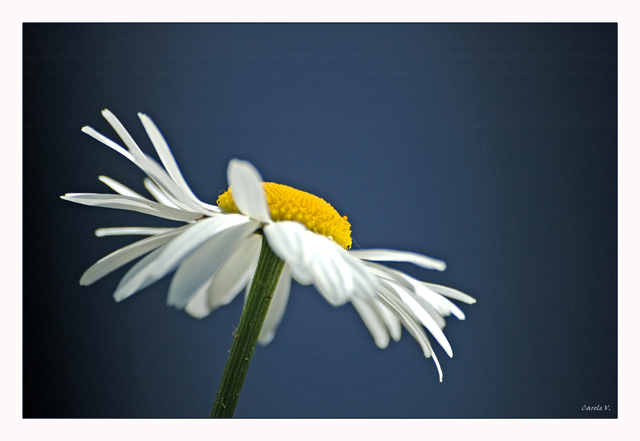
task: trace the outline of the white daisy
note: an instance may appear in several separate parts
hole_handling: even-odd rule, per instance
[[[263,234],[275,253],[285,264],[259,337],[260,344],[268,344],[273,338],[286,308],[292,279],[303,285],[313,284],[329,303],[336,306],[351,302],[373,336],[376,346],[385,349],[391,338],[398,341],[403,325],[420,345],[426,358],[433,357],[442,382],[442,372],[424,328],[428,330],[451,358],[452,348],[443,333],[445,318],[451,314],[462,320],[466,317],[448,298],[471,304],[476,302],[472,297],[451,288],[420,281],[402,272],[377,263],[381,261],[409,262],[424,268],[444,271],[446,263],[416,253],[383,249],[351,250],[350,224],[330,204],[315,196],[283,185],[263,182],[259,172],[249,162],[235,159],[230,161],[227,172],[230,189],[220,196],[215,206],[199,200],[188,187],[161,133],[149,117],[140,113],[139,117],[158,154],[162,165],[145,155],[111,111],[103,110],[103,115],[123,141],[126,149],[89,127],[81,130],[129,159],[147,175],[143,182],[155,201],[146,198],[112,179],[103,176],[99,179],[118,194],[69,193],[61,198],[81,204],[136,211],[187,224],[176,228],[129,227],[98,229],[96,236],[123,235],[143,235],[147,237],[112,253],[96,262],[81,276],[80,285],[89,285],[126,264],[145,255],[123,277],[114,294],[116,301],[121,301],[176,270],[168,292],[168,303],[198,318],[204,317],[220,306],[228,304],[244,289],[250,286],[260,251]]]

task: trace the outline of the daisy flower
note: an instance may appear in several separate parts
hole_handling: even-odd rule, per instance
[[[452,314],[463,321],[465,315],[450,299],[472,304],[474,298],[454,289],[421,281],[405,273],[381,264],[385,261],[408,262],[427,269],[445,270],[445,262],[411,252],[382,249],[351,249],[351,225],[329,203],[314,195],[283,185],[263,181],[257,169],[247,161],[232,159],[227,170],[229,189],[219,196],[216,206],[203,202],[193,194],[182,175],[163,136],[149,117],[140,112],[139,117],[160,159],[161,165],[143,152],[116,117],[107,109],[102,114],[124,143],[123,147],[89,127],[83,127],[82,131],[119,153],[139,167],[146,174],[144,184],[154,201],[105,176],[98,178],[113,190],[116,194],[69,193],[61,198],[78,204],[135,211],[185,224],[174,228],[127,227],[97,229],[96,236],[139,235],[146,237],[100,259],[81,276],[80,285],[90,285],[117,269],[141,257],[122,278],[114,294],[115,301],[121,301],[175,271],[168,293],[168,303],[200,319],[230,301],[251,285],[264,242],[284,264],[258,338],[259,343],[267,344],[272,340],[285,312],[293,280],[303,285],[313,284],[324,298],[335,307],[349,302],[355,307],[378,347],[386,348],[391,339],[399,341],[402,326],[418,341],[426,358],[433,358],[442,382],[442,372],[425,328],[451,358],[453,350],[443,332],[446,317]]]

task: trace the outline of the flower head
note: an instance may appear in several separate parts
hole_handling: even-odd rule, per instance
[[[256,168],[247,161],[232,159],[226,172],[230,188],[218,198],[217,205],[210,205],[199,200],[188,187],[162,135],[148,116],[139,113],[140,119],[158,154],[161,164],[144,154],[116,117],[105,109],[103,115],[123,141],[126,149],[87,126],[83,131],[124,156],[138,166],[147,176],[143,181],[154,201],[105,176],[99,178],[117,194],[70,193],[61,198],[81,204],[136,211],[171,220],[185,222],[183,226],[172,228],[131,227],[98,229],[95,235],[142,235],[147,237],[118,250],[99,260],[84,273],[79,283],[89,285],[115,270],[141,257],[122,278],[114,294],[115,300],[120,301],[145,288],[175,270],[169,289],[168,303],[198,318],[205,317],[218,307],[228,304],[251,283],[260,251],[262,234],[276,254],[285,264],[259,337],[259,343],[268,344],[272,339],[286,309],[292,279],[303,285],[313,284],[328,302],[336,306],[351,302],[370,331],[378,348],[385,348],[391,339],[399,340],[402,326],[420,343],[426,358],[433,357],[442,381],[442,373],[424,328],[428,330],[450,357],[453,350],[443,333],[445,318],[451,314],[462,320],[465,314],[447,298],[475,304],[472,297],[451,288],[420,281],[402,272],[377,263],[381,261],[409,262],[424,268],[445,270],[444,262],[411,252],[381,249],[351,250],[351,225],[329,203],[314,195],[283,185],[264,182]]]

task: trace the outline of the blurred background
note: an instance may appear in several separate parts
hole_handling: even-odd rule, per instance
[[[617,24],[24,24],[24,135],[23,416],[29,418],[208,417],[242,308],[240,299],[200,321],[165,305],[169,277],[118,304],[111,295],[128,266],[86,288],[77,284],[82,273],[98,259],[134,240],[126,237],[95,238],[93,231],[106,226],[176,225],[143,215],[77,205],[58,199],[66,192],[111,192],[96,178],[105,174],[145,194],[142,173],[126,159],[79,131],[85,124],[120,142],[99,111],[111,109],[147,153],[156,155],[136,115],[140,110],[152,117],[168,141],[187,181],[199,198],[212,203],[227,188],[226,167],[231,158],[247,159],[257,166],[265,180],[289,185],[324,198],[351,221],[355,248],[387,248],[416,251],[448,262],[443,274],[402,264],[392,265],[420,279],[458,288],[479,300],[475,305],[459,305],[468,317],[464,322],[449,317],[445,331],[455,353],[452,360],[431,339],[445,375],[440,384],[436,368],[406,331],[401,340],[380,351],[352,306],[332,307],[312,288],[294,284],[288,310],[272,344],[257,348],[235,415],[250,418],[613,418],[617,410]],[[607,411],[584,411],[584,406],[609,406]]]

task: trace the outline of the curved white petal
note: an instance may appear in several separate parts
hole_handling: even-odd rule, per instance
[[[153,235],[162,234],[171,231],[175,230],[175,228],[167,228],[145,227],[116,227],[112,228],[100,228],[95,231],[95,235],[98,237],[114,236],[123,235]]]
[[[60,198],[66,200],[84,205],[126,210],[139,212],[171,220],[184,221],[193,221],[202,217],[202,214],[179,209],[172,208],[147,199],[116,194],[73,193],[68,193]]]
[[[250,228],[256,228],[256,223],[244,216],[236,214],[207,218],[197,222],[190,228],[170,243],[165,250],[159,261],[155,263],[153,270],[153,274],[158,275],[168,272],[175,268],[182,259],[198,247],[211,238],[230,228],[244,224],[250,224]]]
[[[417,296],[418,300],[423,300],[434,308],[438,313],[444,317],[448,316],[452,314],[460,320],[465,320],[465,315],[457,306],[447,299],[426,287],[425,285],[415,281],[414,287],[416,296]]]
[[[432,352],[432,357],[438,371],[439,375],[439,381],[442,382],[443,380],[443,374],[442,369],[439,362],[437,357],[435,353]]]
[[[313,284],[313,277],[304,266],[296,265],[291,265],[291,274],[293,279],[298,283],[302,285],[309,285]]]
[[[259,256],[262,238],[258,235],[251,235],[244,241],[222,267],[217,272],[207,290],[207,305],[212,311],[220,306],[225,305],[233,301],[246,285],[249,279],[253,273]]]
[[[189,196],[162,167],[149,157],[145,155],[115,115],[107,109],[102,110],[103,117],[105,118],[120,137],[127,147],[132,157],[132,161],[157,183],[176,204],[188,210],[202,211],[203,207],[199,204],[191,200]]]
[[[382,349],[386,348],[390,342],[389,333],[382,318],[377,313],[375,307],[358,298],[354,298],[350,301],[371,333],[377,346]]]
[[[203,206],[192,201],[175,183],[162,167],[156,163],[153,159],[146,157],[137,157],[134,163],[154,181],[158,186],[173,203],[185,210],[192,211],[208,215],[219,213],[219,210],[214,211],[208,210]]]
[[[154,181],[147,177],[143,180],[145,187],[154,198],[160,203],[167,206],[175,208],[179,208],[167,195]]]
[[[442,382],[443,375],[442,372],[441,367],[432,349],[427,336],[422,327],[405,310],[398,301],[393,298],[384,286],[382,286],[379,299],[395,312],[407,330],[420,345],[426,358],[431,358],[432,356],[437,368],[440,382]]]
[[[335,250],[328,248],[321,251],[314,247],[313,249],[318,250],[318,255],[309,257],[305,264],[307,268],[314,278],[314,284],[327,301],[336,306],[342,305],[350,300],[353,296],[354,285],[352,280],[348,271],[344,271],[346,265],[336,256]]]
[[[327,238],[307,230],[302,224],[292,221],[281,221],[264,226],[263,230],[272,249],[279,257],[292,266],[294,278],[302,283],[309,282],[309,277],[313,279],[313,283],[323,296],[333,305],[342,305],[353,297],[372,298],[377,288],[377,282],[363,262],[350,256],[347,252],[334,242]],[[304,280],[299,280],[299,275]]]
[[[444,326],[444,321],[441,316],[448,316],[452,314],[461,320],[465,319],[464,313],[454,304],[446,298],[432,290],[424,283],[400,271],[370,262],[368,264],[374,272],[389,280],[401,285],[413,293],[417,300],[423,304],[429,313],[439,324],[442,329]]]
[[[452,357],[452,348],[441,329],[431,316],[426,311],[415,298],[412,297],[409,291],[405,290],[402,286],[389,282],[383,282],[388,289],[398,294],[403,306],[409,311],[417,317],[420,321],[429,331],[443,348],[449,357]]]
[[[116,143],[95,130],[89,126],[85,126],[80,130],[84,133],[88,135],[119,153],[131,161],[135,163],[135,159],[133,155],[128,151]]]
[[[230,186],[234,202],[239,212],[263,223],[270,223],[271,219],[265,193],[262,184],[262,179],[256,168],[247,161],[232,159],[229,164],[227,172],[228,181]]]
[[[195,318],[201,319],[209,315],[212,311],[207,304],[207,295],[208,285],[209,284],[205,283],[188,302],[184,309],[189,314]]]
[[[422,282],[426,286],[437,293],[442,295],[468,304],[472,304],[476,303],[476,299],[462,292],[449,287],[444,286],[430,283]]]
[[[166,245],[156,249],[144,257],[131,268],[129,270],[121,280],[113,295],[115,300],[118,302],[123,300],[150,285],[162,277],[150,278],[145,270],[155,262],[162,253]]]
[[[438,327],[442,330],[446,327],[446,321],[442,315],[430,304],[425,301],[421,298],[416,296],[415,299],[426,312],[432,319]]]
[[[189,226],[189,228],[161,249],[161,253],[154,254],[154,259],[143,260],[134,266],[124,277],[114,295],[118,298],[123,298],[127,297],[151,283],[157,281],[176,268],[185,257],[208,240],[226,230],[235,226],[243,224],[250,224],[252,229],[256,227],[256,223],[241,215],[224,215],[205,219]]]
[[[229,228],[209,239],[184,259],[180,265],[170,284],[167,303],[180,309],[184,307],[192,297],[218,270],[231,256],[236,250],[256,228],[255,222],[250,222]]]
[[[181,172],[165,139],[153,121],[146,114],[138,113],[138,115],[148,135],[158,154],[163,165],[175,183],[188,195],[195,199],[195,196],[187,184]]]
[[[258,342],[262,345],[267,345],[273,340],[277,328],[281,322],[285,312],[289,297],[291,285],[291,271],[290,266],[286,265],[283,269],[274,293],[264,322],[260,334]]]
[[[166,233],[154,236],[141,240],[115,251],[101,259],[84,272],[80,280],[80,285],[89,285],[100,279],[106,275],[137,258],[165,244],[191,225],[188,225],[183,227],[174,229]]]
[[[400,302],[388,291],[386,287],[382,287],[379,298],[381,302],[386,305],[389,309],[395,313],[400,321],[419,344],[423,350],[423,353],[426,358],[430,358],[433,352],[425,332],[421,325],[403,308]]]
[[[306,260],[307,249],[304,237],[305,229],[303,225],[292,221],[281,221],[266,225],[262,228],[264,233],[270,246],[276,255],[286,262],[293,266],[303,266]]]
[[[140,119],[159,156],[162,163],[170,176],[176,184],[184,193],[189,199],[208,210],[215,211],[220,211],[218,207],[207,204],[199,200],[192,191],[186,182],[176,162],[166,141],[153,121],[146,115],[142,113],[137,113]]]
[[[208,214],[220,212],[217,209],[213,210],[207,209],[206,204],[200,204],[191,200],[187,194],[180,188],[166,171],[155,161],[144,154],[123,126],[111,112],[105,109],[102,114],[112,126],[124,142],[129,149],[128,151],[88,126],[83,127],[82,131],[116,151],[124,156],[135,164],[155,182],[166,194],[171,199],[173,203],[186,210]]]
[[[395,341],[399,341],[401,337],[401,324],[398,318],[387,306],[377,299],[373,303],[374,307],[377,309],[379,314],[383,320],[388,330],[391,337]]]
[[[386,261],[409,262],[424,268],[431,269],[435,269],[441,271],[445,270],[446,266],[445,262],[412,252],[404,251],[381,249],[368,249],[366,250],[351,250],[349,253],[361,259],[375,261]]]
[[[122,195],[134,197],[142,199],[146,199],[141,195],[115,180],[110,178],[106,176],[99,176],[99,180],[104,183],[118,193]]]
[[[102,114],[125,144],[125,145],[134,156],[134,157],[141,156],[145,156],[144,154],[125,128],[112,112],[107,109],[103,109]]]

